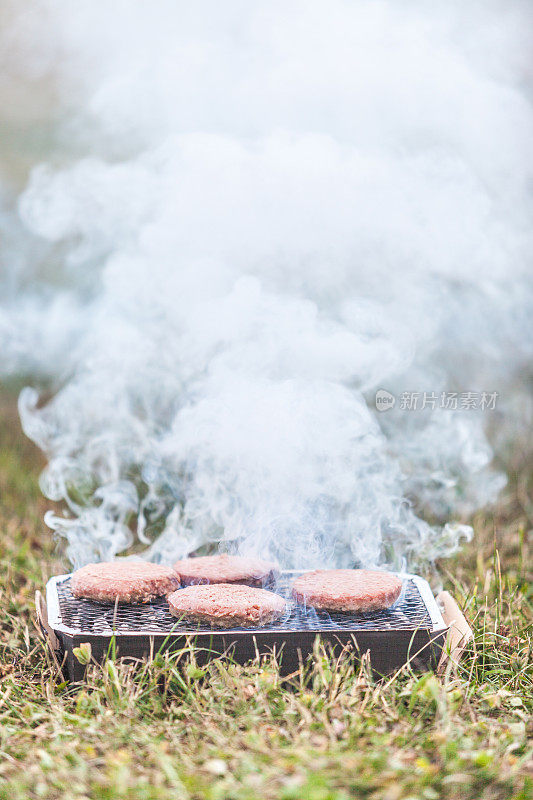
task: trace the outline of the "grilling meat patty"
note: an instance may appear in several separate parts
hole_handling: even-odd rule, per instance
[[[89,564],[75,571],[72,576],[70,586],[71,590],[75,597],[81,597],[99,601],[118,602],[146,602],[156,597],[169,594],[179,588],[180,582],[178,577],[171,567],[145,562],[115,561]]]
[[[370,611],[387,608],[394,604],[400,595],[402,588],[402,581],[397,576],[387,572],[362,569],[338,569],[334,570],[317,570],[306,573],[295,580],[293,586],[293,596],[300,603],[320,609],[332,611]]]
[[[273,580],[277,572],[277,565],[257,558],[249,558],[224,554],[211,556],[188,558],[176,562],[173,568],[180,577],[182,585],[227,583],[225,584],[244,584],[249,586],[262,587]]]
[[[172,593],[168,598],[170,613],[174,616],[194,622],[223,628],[244,627],[261,627],[281,617],[287,609],[287,603],[282,597],[272,592],[239,584],[219,583],[211,584],[193,585]]]

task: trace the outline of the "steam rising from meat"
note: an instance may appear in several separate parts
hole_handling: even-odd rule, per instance
[[[22,52],[53,74],[59,101],[56,147],[62,164],[35,168],[18,206],[30,264],[40,264],[39,281],[20,281],[0,310],[0,338],[8,355],[3,372],[27,368],[56,373],[57,392],[42,408],[34,388],[19,397],[23,427],[50,459],[41,481],[45,496],[68,503],[68,517],[49,513],[47,523],[68,542],[68,557],[76,565],[111,557],[140,542],[151,560],[169,562],[211,543],[300,567],[420,563],[454,551],[468,527],[437,524],[493,500],[505,479],[491,470],[492,451],[484,432],[490,415],[469,411],[375,411],[375,391],[499,391],[502,414],[521,369],[531,358],[531,198],[533,119],[527,85],[528,5],[520,3],[328,2],[218,3],[66,2],[47,0],[41,10],[20,17],[12,29]],[[42,275],[42,252],[61,274],[60,281]],[[44,354],[36,342],[42,324]]]

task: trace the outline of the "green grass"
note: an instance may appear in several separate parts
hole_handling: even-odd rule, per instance
[[[495,512],[478,514],[473,521],[476,537],[456,559],[441,565],[445,584],[464,606],[476,636],[456,676],[415,675],[407,671],[388,681],[373,682],[364,663],[356,668],[345,658],[335,663],[327,653],[317,650],[305,682],[301,674],[283,681],[273,660],[242,667],[218,660],[201,670],[190,653],[160,658],[135,673],[118,661],[91,668],[87,686],[73,688],[63,684],[38,635],[34,621],[33,594],[51,575],[65,568],[41,519],[47,506],[36,484],[43,460],[21,433],[12,394],[0,395],[0,800],[35,798],[125,798],[139,800],[206,798],[210,800],[347,800],[352,797],[414,800],[504,798],[526,799],[533,796],[530,749],[532,693],[531,644],[531,600],[525,532],[531,527],[532,461],[524,457],[515,467],[514,485]]]

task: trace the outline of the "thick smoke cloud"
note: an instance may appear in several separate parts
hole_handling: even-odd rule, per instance
[[[107,558],[141,543],[148,558],[165,561],[210,544],[278,558],[286,566],[369,564],[415,565],[454,551],[467,528],[442,524],[494,499],[505,480],[489,468],[493,456],[485,433],[490,414],[464,410],[374,410],[375,392],[498,391],[502,417],[531,357],[531,197],[533,122],[528,81],[528,5],[515,3],[334,2],[276,3],[49,3],[39,11],[41,25],[15,25],[21,44],[54,74],[60,112],[57,139],[61,162],[35,168],[17,206],[23,240],[40,243],[63,276],[56,291],[43,279],[39,291],[19,290],[3,308],[10,324],[7,372],[31,354],[30,363],[62,376],[57,393],[43,408],[31,388],[21,393],[20,408],[24,428],[50,458],[41,483],[47,497],[67,501],[68,516],[49,515],[46,522],[67,541],[73,564]],[[36,301],[52,345],[21,341],[20,331],[29,331]]]

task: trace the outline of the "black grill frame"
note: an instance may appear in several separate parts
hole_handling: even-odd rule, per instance
[[[278,653],[284,673],[293,672],[311,654],[317,636],[336,650],[347,647],[353,649],[355,655],[369,651],[373,671],[380,675],[388,674],[409,661],[414,670],[435,668],[444,644],[447,628],[427,582],[417,575],[401,575],[404,585],[401,597],[392,609],[364,614],[338,613],[332,614],[303,608],[293,603],[283,619],[262,628],[238,628],[221,630],[185,623],[170,616],[166,600],[161,598],[146,604],[109,604],[74,598],[69,588],[70,574],[52,577],[47,585],[48,622],[57,637],[68,677],[72,680],[83,680],[85,667],[79,664],[73,653],[74,648],[89,641],[94,659],[103,660],[114,635],[118,656],[134,659],[151,658],[157,651],[180,649],[192,642],[197,648],[197,660],[201,663],[227,652],[239,663],[244,663],[259,654]],[[283,572],[274,590],[290,599],[290,584],[301,572]]]

